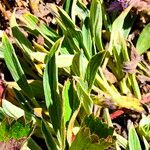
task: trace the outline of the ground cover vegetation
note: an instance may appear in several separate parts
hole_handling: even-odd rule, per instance
[[[149,50],[150,46],[150,0],[120,0],[116,1],[106,0],[77,0],[51,1],[38,0],[20,1],[14,0],[10,1],[2,0],[0,4],[0,41],[0,127],[0,149],[9,150],[23,149],[40,150],[85,150],[116,150],[149,150],[150,146],[150,103],[150,54]]]

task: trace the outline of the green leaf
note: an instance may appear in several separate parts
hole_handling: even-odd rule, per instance
[[[69,16],[64,10],[57,6],[53,4],[51,4],[51,7],[52,13],[56,16],[57,20],[57,21],[65,31],[66,30],[68,26],[69,29],[75,29],[76,27],[74,23]]]
[[[69,122],[69,120],[71,116],[72,110],[70,104],[71,100],[69,99],[71,98],[70,95],[70,94],[74,94],[72,93],[70,93],[71,84],[69,80],[68,79],[65,83],[64,87],[63,88],[62,96],[63,102],[64,103],[63,106],[64,122],[65,125],[68,120]]]
[[[46,103],[47,108],[49,108],[52,103],[53,103],[51,97],[51,87],[49,86],[52,86],[51,83],[53,80],[50,80],[52,79],[48,77],[50,76],[54,76],[55,79],[56,80],[57,77],[55,77],[56,75],[57,74],[53,74],[56,73],[56,71],[53,73],[54,72],[49,72],[51,67],[54,67],[52,68],[56,70],[56,65],[57,64],[55,62],[51,62],[52,57],[54,56],[56,51],[58,51],[58,50],[60,47],[62,41],[61,40],[60,38],[59,40],[57,40],[55,44],[54,44],[46,58],[46,66],[44,71],[43,80],[43,84],[45,97]],[[52,66],[50,65],[50,61],[51,63],[55,63],[55,64],[52,64]],[[56,81],[53,81],[57,83],[54,84],[58,84]],[[59,85],[55,85],[53,86],[57,86]]]
[[[21,107],[24,111],[28,112],[32,112],[33,108],[33,106],[31,106],[28,102],[28,98],[24,96],[24,94],[20,91],[17,89],[13,88],[14,93],[17,101],[18,101],[18,105],[19,103]],[[14,116],[14,113],[13,114]]]
[[[42,150],[41,146],[40,148],[39,145],[31,138],[30,137],[24,145],[23,144],[23,149],[25,147],[26,148],[27,147],[32,150],[36,149],[37,150]]]
[[[79,76],[80,78],[84,79],[86,71],[88,61],[87,63],[87,61],[84,55],[83,56],[83,51],[82,51],[78,53],[74,56],[72,64],[72,69],[75,75]]]
[[[112,25],[112,28],[110,42],[109,49],[110,53],[112,53],[113,45],[114,41],[116,37],[116,32],[118,34],[120,31],[123,35],[124,30],[123,32],[123,27],[125,19],[127,15],[132,7],[133,6],[130,6],[122,12],[118,17],[117,20],[116,18]]]
[[[108,125],[102,122],[99,118],[94,116],[95,115],[91,115],[87,117],[85,117],[83,124],[84,125],[86,125],[86,127],[89,127],[92,134],[93,133],[97,135],[98,135],[99,138],[104,138],[104,139],[110,136],[113,136],[114,129],[112,127],[108,127]]]
[[[144,136],[149,142],[150,140],[150,116],[147,116],[143,115],[143,116],[139,123],[138,130],[139,135]]]
[[[150,35],[149,37],[150,33],[150,23],[146,25],[140,34],[140,35],[136,44],[136,48],[138,53],[141,54],[147,51],[150,47],[150,41],[149,43],[150,39]]]
[[[31,75],[36,76],[34,72],[32,71],[35,70],[33,71],[37,70],[34,63],[33,64],[33,59],[31,54],[34,50],[31,43],[20,30],[16,21],[15,16],[15,11],[14,11],[11,17],[10,21],[10,25],[13,36],[15,38],[17,46],[21,49],[23,56],[24,59],[21,58],[20,63],[21,63],[24,70],[26,72],[30,75],[33,74]],[[24,63],[25,62],[27,63]]]
[[[71,48],[77,52],[79,52],[81,48],[83,49],[84,53],[87,58],[90,58],[90,55],[87,49],[86,49],[84,44],[83,43],[83,38],[81,30],[79,29],[71,19],[69,16],[64,10],[57,6],[53,4],[51,4],[52,13],[54,14],[59,25],[63,31],[63,32],[65,36],[65,40],[67,40],[67,42],[70,46]]]
[[[64,9],[69,15],[71,11],[72,2],[74,1],[70,0],[65,0],[64,7]]]
[[[86,49],[87,49],[89,54],[90,54],[90,58],[92,55],[92,39],[90,29],[90,22],[89,17],[86,17],[83,23],[82,29],[83,41],[84,44]]]
[[[79,99],[81,102],[87,114],[91,114],[92,112],[93,107],[93,103],[92,99],[91,99],[89,94],[88,91],[88,84],[79,78],[75,77],[74,77],[77,82],[76,88]]]
[[[150,149],[150,145],[144,136],[142,136],[145,148],[145,150],[149,150]]]
[[[114,144],[115,140],[115,138],[113,136],[113,130],[112,128],[108,128],[106,124],[102,123],[100,119],[99,118],[95,118],[92,116],[88,116],[90,117],[86,117],[84,121],[83,126],[80,130],[76,136],[76,137],[70,148],[70,150],[81,150],[85,149],[90,150],[104,150],[108,148],[109,147]]]
[[[52,47],[46,59],[46,66],[44,71],[43,80],[44,93],[46,102],[47,110],[48,108],[50,116],[55,132],[56,130],[56,134],[61,128],[61,124],[62,110],[62,105],[59,93],[58,86],[58,69],[56,65],[56,61],[55,52],[59,50],[60,50],[61,45],[62,41],[62,39],[60,39],[56,41],[56,42]]]
[[[4,57],[6,64],[14,79],[26,95],[26,96],[30,98],[31,102],[32,103],[36,106],[38,106],[38,105],[35,99],[31,88],[28,83],[25,75],[23,70],[15,53],[15,51],[12,45],[9,41],[7,36],[4,32],[2,39],[3,47]]]
[[[102,4],[101,0],[92,0],[90,11],[90,19],[91,31],[92,37],[98,49],[98,50],[102,50],[103,49],[102,38],[102,34],[101,36],[102,32]]]
[[[128,141],[129,139],[129,149],[132,150],[142,150],[138,136],[136,131],[133,125],[133,123],[132,123],[129,129],[129,134],[128,139],[129,137]]]
[[[19,29],[15,18],[15,11],[14,11],[11,17],[10,24],[10,25],[12,32],[14,38],[15,36],[16,41],[19,46],[28,57],[30,57],[30,54],[33,50],[34,52],[34,50],[31,43]]]
[[[71,17],[74,21],[74,22],[78,21],[76,20],[76,16],[80,18],[79,19],[81,20],[82,23],[89,14],[89,11],[85,4],[81,1],[77,0],[75,1],[74,2],[72,8]]]
[[[49,128],[48,124],[43,120],[40,122],[42,123],[41,128],[42,128],[42,132],[44,136],[48,150],[58,150],[58,146],[54,140],[54,139]]]
[[[24,22],[31,31],[33,34],[33,30],[34,32],[36,31],[42,35],[46,40],[49,44],[49,45],[54,44],[54,43],[59,37],[55,31],[49,27],[48,27],[43,23],[35,16],[29,13],[26,13],[22,15],[19,19]]]
[[[87,81],[88,85],[88,90],[90,91],[94,82],[96,74],[98,71],[98,69],[102,64],[104,60],[105,55],[106,57],[106,52],[102,51],[104,52],[100,52],[93,56],[90,60],[87,67],[85,77],[85,81]]]

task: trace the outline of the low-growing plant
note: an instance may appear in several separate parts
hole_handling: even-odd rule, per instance
[[[125,149],[141,149],[139,139],[133,125],[130,126],[129,130],[128,141],[123,137],[115,132],[112,123],[110,116],[108,112],[108,108],[112,109],[123,108],[142,113],[144,109],[141,104],[142,95],[137,80],[138,75],[150,78],[150,68],[146,61],[142,60],[140,56],[150,48],[148,40],[149,25],[146,25],[138,39],[135,46],[129,39],[129,35],[133,25],[133,16],[129,13],[132,8],[132,4],[128,7],[111,23],[109,16],[106,11],[103,0],[92,0],[89,10],[80,0],[76,0],[72,4],[67,0],[63,9],[51,3],[50,7],[51,11],[57,24],[57,29],[55,30],[45,24],[35,16],[29,13],[26,13],[16,18],[15,10],[10,21],[11,33],[16,42],[12,44],[9,40],[8,36],[4,33],[2,37],[2,51],[5,62],[15,82],[6,82],[7,86],[6,90],[9,94],[5,94],[2,100],[2,111],[8,116],[17,119],[23,116],[29,121],[33,121],[34,130],[32,134],[40,138],[44,138],[46,143],[47,149],[58,150],[69,149],[74,150],[87,149],[91,150],[95,149],[99,150],[107,149],[111,147],[118,149],[124,148]],[[142,119],[138,127],[139,134],[142,138],[145,148],[149,147],[149,141],[148,137],[149,129],[145,132],[145,125]],[[26,140],[26,146],[32,149],[32,144],[39,149],[41,149],[31,135]],[[33,39],[30,40],[23,34],[22,29],[30,35]],[[105,114],[99,119],[100,113],[104,109]],[[23,23],[16,23],[18,21]]]

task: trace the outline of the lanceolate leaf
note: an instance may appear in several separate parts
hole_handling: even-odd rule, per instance
[[[35,16],[29,13],[25,13],[27,14],[23,14],[20,18],[21,22],[22,20],[32,32],[35,31],[36,31],[42,35],[47,41],[50,45],[55,43],[53,42],[56,41],[56,39],[60,38],[59,37],[56,32],[52,30],[52,29],[48,27],[43,23]]]
[[[4,57],[6,64],[12,75],[14,79],[18,84],[19,86],[23,91],[26,95],[27,96],[30,98],[32,103],[37,106],[38,105],[36,101],[35,100],[34,96],[32,92],[32,90],[27,81],[26,77],[22,68],[16,55],[13,47],[9,41],[7,35],[4,33],[2,38],[3,46]]]
[[[102,4],[101,0],[92,0],[90,11],[90,19],[91,31],[92,37],[98,49],[98,50],[102,50],[103,48],[102,39],[101,35],[102,37],[101,33],[102,35]]]
[[[87,81],[88,85],[88,90],[90,91],[94,82],[96,74],[98,70],[98,69],[102,64],[104,60],[104,58],[106,54],[106,52],[101,52],[97,54],[92,57],[89,62],[87,67],[85,77],[85,81]]]
[[[18,46],[21,50],[23,54],[24,58],[23,62],[26,61],[26,67],[27,65],[30,69],[30,70],[29,75],[30,74],[33,74],[31,73],[30,73],[31,71],[32,72],[31,69],[32,67],[32,70],[36,70],[35,65],[32,60],[32,56],[31,54],[34,50],[31,43],[20,30],[17,24],[15,17],[15,13],[14,11],[11,17],[10,23],[11,29],[13,36],[15,39]],[[25,72],[28,72],[29,70],[28,68]],[[26,68],[25,66],[24,68]]]
[[[18,45],[19,45],[20,49],[21,47],[22,49],[25,53],[26,55],[30,56],[30,54],[33,50],[34,51],[31,43],[19,29],[15,18],[15,13],[14,11],[11,17],[10,24],[12,31],[12,33],[16,40]]]
[[[129,129],[129,134],[128,139],[129,137],[128,141],[129,139],[129,149],[132,150],[142,150],[138,136],[136,131],[133,125],[133,123],[132,123]]]
[[[92,55],[92,39],[90,29],[90,21],[89,17],[86,17],[83,23],[82,31],[83,37],[83,42],[90,55],[91,58]]]
[[[141,33],[139,37],[136,45],[137,51],[140,55],[141,54],[147,51],[150,47],[150,41],[149,43],[150,39],[150,35],[149,37],[150,33],[150,23],[148,24],[147,24]]]
[[[55,52],[60,49],[61,44],[61,40],[58,40],[53,46],[50,51],[50,52],[47,57],[46,61],[46,65],[43,77],[44,95],[45,95],[46,105],[49,111],[51,120],[55,131],[56,131],[57,134],[58,130],[60,130],[61,124],[62,109],[62,105],[59,93],[58,86],[58,76],[57,71],[58,73],[58,67],[57,69],[56,63]]]
[[[74,93],[70,93],[71,84],[69,80],[67,80],[63,89],[62,97],[63,99],[63,107],[64,119],[65,125],[68,120],[69,122],[69,120],[71,116],[72,110],[70,104],[71,103],[70,98],[73,98],[69,96],[71,95],[69,94],[73,94]]]
[[[93,107],[93,103],[92,99],[91,99],[89,94],[88,91],[88,84],[79,78],[74,77],[77,82],[77,86],[76,86],[78,97],[79,97],[82,104],[87,114],[91,114],[92,112]]]
[[[82,48],[84,52],[86,57],[89,58],[90,58],[90,54],[88,50],[86,49],[84,44],[83,43],[83,38],[81,30],[79,29],[71,19],[67,13],[62,9],[60,7],[56,7],[58,6],[52,4],[51,6],[52,12],[56,18],[59,25],[62,29],[65,36],[65,38],[72,49],[73,49],[77,52],[79,52],[81,48]]]
[[[58,148],[56,142],[55,142],[53,137],[52,136],[51,132],[47,123],[43,120],[41,123],[42,123],[41,129],[42,127],[42,132],[44,136],[48,150],[58,150]]]
[[[72,69],[75,75],[76,75],[82,78],[83,79],[84,79],[86,71],[88,61],[87,63],[87,61],[83,53],[83,51],[82,51],[78,53],[74,56],[72,64]]]
[[[122,12],[117,19],[113,22],[112,27],[111,37],[110,40],[109,51],[112,52],[113,44],[115,37],[116,33],[122,32],[123,34],[123,27],[125,19],[127,15],[132,7],[133,6],[130,6]]]

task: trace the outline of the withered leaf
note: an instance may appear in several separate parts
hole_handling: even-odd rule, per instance
[[[139,11],[143,11],[148,12],[150,9],[150,0],[130,0],[130,4],[133,4],[134,9],[135,8]]]
[[[131,54],[130,58],[131,56],[131,61],[124,62],[123,65],[123,70],[124,72],[132,74],[136,72],[136,68],[138,64],[142,59],[142,58],[137,52],[137,51],[132,42],[129,41],[129,42],[131,46]]]
[[[112,83],[112,84],[117,82],[117,80],[114,74],[112,73],[107,69],[103,70],[103,72],[107,80],[111,83]]]

